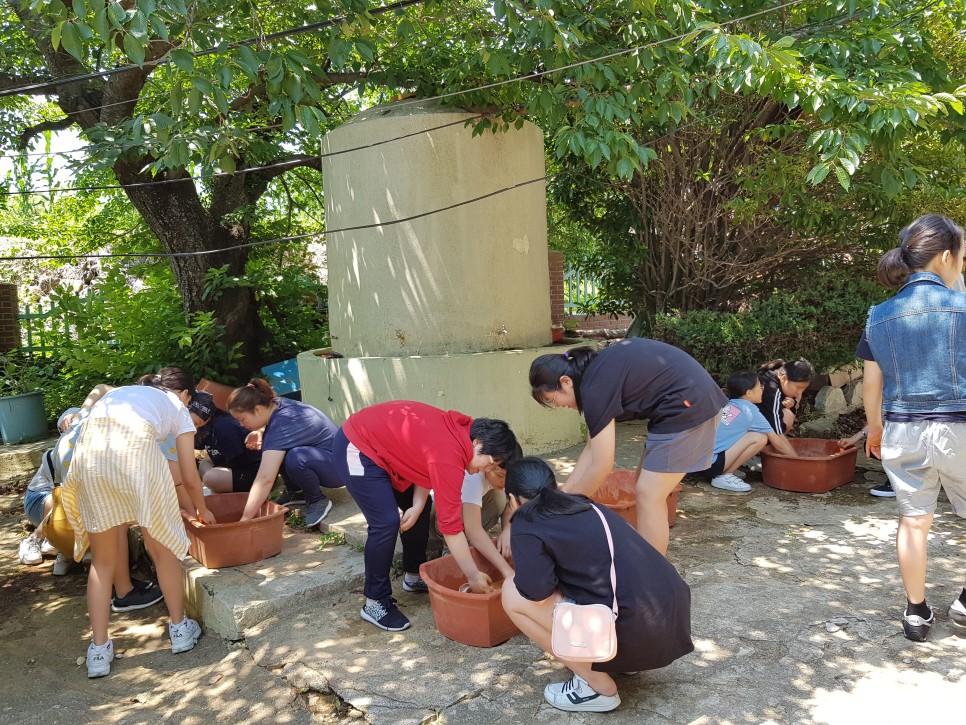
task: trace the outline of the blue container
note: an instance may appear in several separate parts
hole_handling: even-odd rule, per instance
[[[269,383],[278,394],[287,397],[294,397],[293,394],[300,392],[301,386],[297,363],[297,359],[294,358],[264,367],[260,370],[266,377]]]
[[[41,440],[47,437],[47,423],[44,405],[44,396],[42,392],[37,391],[18,395],[0,398],[0,435],[5,445],[13,445]]]

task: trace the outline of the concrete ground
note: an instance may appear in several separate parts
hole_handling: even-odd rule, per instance
[[[552,709],[542,701],[542,688],[568,674],[520,635],[493,649],[471,648],[449,641],[434,630],[426,596],[403,593],[397,583],[397,597],[414,626],[403,633],[383,633],[357,618],[361,601],[358,515],[344,499],[333,511],[332,529],[346,532],[347,545],[319,547],[319,534],[289,534],[282,557],[229,572],[229,579],[207,578],[201,588],[215,596],[222,583],[242,578],[265,601],[235,618],[246,639],[229,643],[210,630],[193,652],[173,657],[161,637],[165,620],[162,606],[113,618],[115,643],[123,655],[108,678],[90,681],[76,661],[84,652],[87,638],[83,575],[50,578],[48,565],[25,568],[14,556],[21,533],[18,495],[8,485],[0,501],[0,597],[0,723],[308,722],[441,723],[595,722],[626,723],[816,724],[905,723],[924,715],[960,712],[966,687],[966,634],[956,635],[944,612],[963,586],[966,521],[954,516],[943,497],[931,534],[928,598],[937,611],[931,638],[925,644],[906,641],[898,621],[904,601],[894,552],[895,501],[872,498],[866,491],[883,477],[877,463],[861,458],[856,480],[825,495],[796,494],[769,489],[753,473],[751,494],[724,493],[704,483],[684,485],[668,556],[692,587],[694,653],[661,670],[617,678],[623,705],[610,715],[572,715]],[[618,466],[634,467],[642,449],[643,426],[619,425]],[[344,572],[337,582],[315,582],[296,597],[287,593],[291,580],[312,569]],[[577,447],[547,457],[563,474],[576,461]]]

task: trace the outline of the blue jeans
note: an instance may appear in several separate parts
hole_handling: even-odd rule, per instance
[[[284,479],[287,486],[301,489],[304,493],[307,506],[326,499],[320,488],[339,488],[345,485],[338,468],[334,464],[333,452],[314,447],[297,447],[287,451],[284,460]]]
[[[47,497],[52,495],[50,489],[37,491],[27,489],[24,495],[24,511],[27,517],[34,526],[39,526],[44,517],[43,513],[45,501]]]
[[[377,600],[392,596],[390,573],[397,534],[401,538],[403,553],[403,568],[405,572],[416,573],[425,561],[430,525],[431,504],[429,500],[416,522],[408,531],[400,532],[400,511],[410,508],[413,502],[414,486],[403,492],[393,489],[388,472],[360,452],[363,474],[350,475],[347,459],[348,439],[340,428],[333,445],[333,454],[340,478],[366,518],[368,526],[364,555],[365,567],[364,593],[367,598]]]

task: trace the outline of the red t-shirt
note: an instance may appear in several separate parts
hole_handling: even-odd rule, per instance
[[[360,451],[389,473],[392,485],[396,490],[404,491],[414,484],[433,490],[439,531],[444,534],[458,534],[463,531],[461,493],[465,471],[474,454],[470,431],[472,418],[456,411],[445,411],[416,401],[390,401],[365,408],[350,416],[343,425],[344,434]]]

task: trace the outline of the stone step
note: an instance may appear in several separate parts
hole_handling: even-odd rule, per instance
[[[54,437],[49,439],[28,443],[13,445],[0,445],[0,482],[8,482],[19,479],[30,479],[39,467],[44,451],[54,446],[58,439]]]

